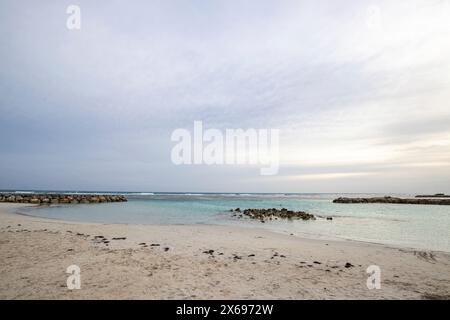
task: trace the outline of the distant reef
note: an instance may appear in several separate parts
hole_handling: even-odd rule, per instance
[[[386,196],[384,197],[358,198],[353,198],[341,197],[332,201],[335,203],[381,203],[404,204],[412,204],[435,205],[450,205],[450,199],[443,199],[441,195],[440,199],[436,197],[432,198],[427,197],[427,198],[423,197],[409,198],[401,198]]]
[[[438,194],[430,195],[416,195],[416,198],[450,198],[450,195],[446,195],[442,193],[436,193]]]
[[[0,193],[0,202],[19,203],[42,204],[71,204],[86,203],[84,204],[93,203],[118,202],[126,202],[127,198],[122,195],[111,195],[89,194],[34,194],[4,193]]]

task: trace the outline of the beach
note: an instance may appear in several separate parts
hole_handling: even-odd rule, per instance
[[[0,208],[0,299],[450,299],[450,254],[445,252],[419,250],[353,241],[333,241],[312,239],[255,228],[244,228],[232,226],[197,225],[163,225],[109,224],[74,222],[28,216],[14,213],[17,209],[29,205],[1,203]],[[67,277],[66,268],[72,265],[80,266],[81,289],[69,290],[66,285]],[[366,269],[372,265],[380,266],[381,274],[381,289],[368,289]]]

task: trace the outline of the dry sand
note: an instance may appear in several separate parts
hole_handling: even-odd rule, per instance
[[[242,299],[397,299],[450,298],[450,254],[441,252],[426,252],[351,241],[331,241],[307,239],[256,229],[216,226],[161,226],[83,223],[67,222],[20,215],[13,213],[21,204],[0,204],[0,299]],[[66,285],[66,267],[75,264],[81,268],[81,290],[69,290]],[[367,289],[366,282],[368,275],[365,269],[370,265],[378,265],[381,269],[381,289]],[[125,237],[125,240],[113,240],[114,237]],[[344,267],[348,261],[354,267]],[[105,240],[94,236],[104,236]],[[212,254],[203,252],[213,250]]]

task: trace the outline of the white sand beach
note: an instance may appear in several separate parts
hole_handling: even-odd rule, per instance
[[[450,254],[441,252],[427,252],[352,241],[332,241],[307,239],[256,229],[205,225],[183,226],[169,226],[102,224],[68,222],[20,215],[13,212],[24,204],[11,204],[1,203],[0,211],[0,299],[7,299],[437,299],[450,299]],[[68,290],[66,283],[66,267],[76,264],[81,268],[81,290]],[[381,289],[368,289],[366,283],[368,275],[365,269],[370,265],[378,265],[381,269]]]

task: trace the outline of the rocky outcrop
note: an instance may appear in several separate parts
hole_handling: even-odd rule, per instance
[[[20,203],[41,204],[65,204],[92,203],[115,202],[126,202],[127,198],[122,195],[104,195],[82,194],[34,194],[0,193],[0,202]]]
[[[278,218],[291,220],[295,219],[308,220],[315,220],[314,215],[301,211],[292,211],[285,208],[279,209],[274,208],[264,209],[246,209],[242,211],[238,208],[234,210],[235,212],[234,216],[237,216],[236,212],[242,212],[241,214],[253,219],[257,219],[264,223],[267,220],[277,220]]]
[[[414,197],[419,198],[450,198],[450,195],[446,195],[442,193],[437,193],[439,194],[429,195],[417,195]]]
[[[383,197],[361,198],[353,198],[341,197],[332,201],[335,203],[381,203],[404,204],[413,204],[434,205],[450,205],[450,199],[444,199],[440,198],[440,199],[435,198],[431,199],[427,198],[400,198],[394,197],[387,196]]]

